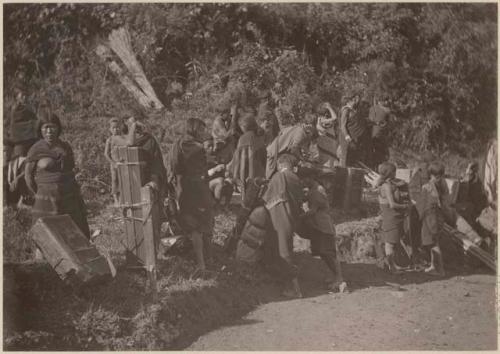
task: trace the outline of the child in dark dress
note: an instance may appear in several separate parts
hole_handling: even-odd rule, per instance
[[[421,237],[422,235],[422,245],[430,249],[431,259],[431,265],[424,271],[431,275],[444,276],[444,268],[441,251],[439,243],[440,236],[443,231],[443,227],[445,220],[444,208],[446,208],[445,196],[447,191],[447,187],[444,178],[444,166],[438,162],[432,162],[429,167],[430,181],[423,186],[421,194],[417,203],[417,209],[422,222]]]

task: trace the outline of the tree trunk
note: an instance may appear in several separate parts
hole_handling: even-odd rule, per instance
[[[146,108],[151,108],[151,102],[150,98],[145,95],[143,91],[139,89],[135,83],[131,80],[115,61],[109,59],[109,49],[103,45],[99,45],[96,50],[97,55],[105,62],[106,62],[110,70],[117,76],[119,80],[122,84],[132,95],[140,104]]]
[[[108,45],[122,61],[131,74],[135,81],[136,81],[140,88],[150,101],[153,108],[160,109],[164,107],[163,105],[157,97],[153,88],[148,81],[140,64],[134,55],[129,34],[125,28],[121,28],[110,32]]]

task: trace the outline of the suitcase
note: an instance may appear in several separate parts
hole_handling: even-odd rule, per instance
[[[74,284],[87,284],[95,282],[107,280],[112,277],[112,265],[110,260],[100,255],[95,246],[91,245],[88,239],[77,226],[69,215],[46,216],[38,219],[32,228],[32,232],[34,241],[51,267],[56,271],[60,278]]]
[[[117,164],[120,184],[121,204],[125,223],[126,239],[125,245],[126,251],[126,263],[128,268],[144,268],[149,271],[154,271],[156,268],[156,251],[159,245],[160,231],[160,202],[154,192],[148,187],[143,187],[149,180],[146,168],[145,155],[145,151],[137,147],[118,147],[118,153],[119,161]]]

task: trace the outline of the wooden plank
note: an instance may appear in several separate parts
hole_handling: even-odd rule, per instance
[[[144,249],[144,258],[146,269],[156,269],[156,250],[159,242],[160,232],[159,205],[155,198],[154,191],[149,187],[141,187],[141,193],[143,205],[142,208],[143,221]]]
[[[123,164],[128,162],[127,147],[119,147],[118,150],[119,161],[118,168],[120,184],[121,204],[124,205],[130,205],[132,201],[130,182],[129,172],[128,165]],[[129,263],[129,259],[130,247],[131,242],[130,238],[133,237],[135,238],[135,232],[134,225],[129,219],[125,218],[124,222],[125,226],[126,238],[125,243],[126,251],[127,263]],[[125,217],[127,214],[125,212]]]
[[[482,249],[472,242],[464,235],[460,232],[446,224],[445,223],[444,228],[445,234],[450,237],[453,241],[461,246],[466,252],[468,254],[474,257],[480,261],[485,265],[491,269],[496,272],[496,263],[494,257]]]
[[[147,267],[148,263],[148,247],[145,241],[146,235],[143,222],[145,215],[143,211],[143,197],[141,189],[145,183],[149,180],[146,174],[145,157],[145,152],[141,148],[135,147],[124,147],[119,149],[119,155],[121,164],[119,166],[121,186],[123,195],[122,204],[126,211],[125,219],[126,239],[125,245],[126,249],[127,266],[132,267]],[[159,211],[154,211],[155,228],[159,229]],[[159,234],[159,230],[156,230],[152,235]]]

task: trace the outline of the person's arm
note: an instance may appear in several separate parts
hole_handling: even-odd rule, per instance
[[[388,183],[384,183],[381,188],[382,188],[383,192],[387,199],[391,208],[394,209],[405,209],[409,206],[407,204],[395,203],[392,189]]]
[[[26,184],[30,191],[34,194],[36,194],[37,188],[36,183],[34,179],[34,175],[36,170],[36,162],[26,162],[24,176]]]
[[[330,104],[330,103],[327,102],[325,105],[326,109],[329,111],[330,115],[330,119],[334,121],[338,119],[338,118],[335,112]]]
[[[349,118],[350,113],[349,109],[343,109],[341,112],[341,118],[340,125],[341,131],[343,135],[348,142],[352,140],[347,130],[347,122]]]

